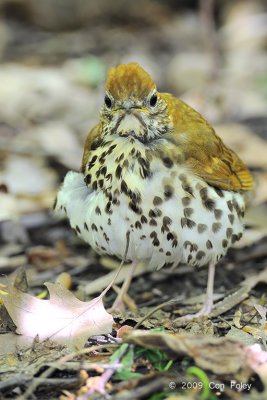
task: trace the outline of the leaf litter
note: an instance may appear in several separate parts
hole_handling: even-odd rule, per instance
[[[225,385],[225,392],[220,393],[220,398],[266,399],[266,236],[267,167],[266,160],[266,57],[263,57],[266,45],[266,30],[262,24],[265,19],[261,2],[230,2],[219,16],[223,23],[216,37],[224,40],[222,69],[212,72],[211,56],[202,47],[197,11],[166,14],[155,10],[151,2],[146,10],[140,7],[151,23],[146,29],[146,41],[140,40],[133,51],[127,40],[136,42],[138,30],[119,27],[115,40],[123,54],[116,53],[115,60],[137,59],[149,67],[161,85],[180,95],[217,124],[216,129],[226,143],[234,149],[253,171],[256,181],[253,206],[246,219],[247,229],[242,239],[217,268],[215,295],[216,305],[212,317],[178,326],[176,316],[196,311],[202,301],[206,277],[206,270],[195,271],[182,266],[176,271],[152,272],[140,267],[129,293],[137,305],[137,309],[115,314],[112,335],[101,334],[81,340],[90,347],[70,353],[69,342],[58,344],[43,338],[51,333],[46,325],[39,336],[34,336],[42,326],[33,314],[31,337],[15,334],[11,318],[7,316],[5,306],[1,304],[0,347],[0,392],[12,399],[26,389],[25,397],[57,398],[63,393],[62,398],[84,400],[91,391],[93,397],[110,395],[116,399],[149,398],[154,394],[161,398],[204,398],[204,391],[182,389],[183,382],[196,382],[199,378],[190,376],[190,366],[205,371],[207,379]],[[76,300],[87,305],[107,286],[115,272],[110,272],[112,265],[118,266],[117,261],[98,256],[71,233],[64,221],[55,221],[49,214],[57,188],[67,169],[79,168],[86,130],[96,122],[99,99],[92,70],[81,72],[89,59],[84,51],[96,51],[98,64],[102,66],[107,58],[112,65],[114,57],[106,49],[112,48],[114,29],[104,23],[105,34],[100,41],[97,33],[90,31],[93,40],[88,41],[88,30],[60,34],[38,31],[38,15],[34,11],[37,36],[26,24],[17,29],[10,25],[11,38],[5,55],[22,62],[3,64],[0,73],[3,84],[0,91],[1,116],[0,145],[1,178],[0,183],[0,272],[15,277],[17,268],[24,264],[27,271],[29,287],[15,283],[15,296],[32,301],[43,314],[41,303],[50,304],[52,322],[58,316],[50,301],[38,298],[47,294],[42,285],[47,281],[55,282],[59,274],[66,271],[69,288],[66,305]],[[242,379],[253,383],[251,391],[230,390],[230,379]],[[110,291],[103,300],[106,308],[112,304],[115,294]],[[188,47],[188,51],[177,51],[177,38]],[[9,299],[9,306],[18,317],[15,307],[16,301]],[[254,134],[261,121],[262,139]],[[232,375],[219,374],[220,368],[228,368]],[[239,371],[234,372],[244,355],[246,359]],[[134,334],[139,335],[140,344],[133,341]],[[161,46],[164,50],[163,63],[159,54]],[[253,31],[253,20],[261,30]],[[176,383],[176,389],[169,389],[170,382]],[[251,116],[255,119],[252,125],[246,122]],[[116,283],[123,281],[123,270]],[[60,243],[64,243],[65,251],[60,251]],[[156,328],[166,328],[161,332],[152,331]],[[83,50],[79,53],[77,37]],[[168,7],[167,1],[162,7],[165,12]],[[166,55],[172,61],[166,66]],[[235,122],[219,124],[230,119]],[[67,317],[74,315],[67,309]],[[23,37],[32,37],[24,43]],[[54,11],[47,21],[53,20]],[[61,304],[60,295],[55,302]],[[6,22],[3,16],[0,27]],[[205,396],[211,400],[213,393]],[[49,59],[54,66],[48,66]]]

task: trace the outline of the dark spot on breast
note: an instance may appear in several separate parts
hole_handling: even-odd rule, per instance
[[[103,236],[105,239],[107,243],[108,243],[110,239],[109,238],[108,236],[104,231]]]
[[[113,151],[117,146],[118,145],[114,144],[108,148],[107,154],[111,154]]]
[[[184,191],[188,193],[192,196],[194,196],[194,192],[192,187],[191,187],[187,181],[186,181],[182,183],[182,187]]]
[[[91,148],[89,149],[93,150],[97,149],[102,144],[103,140],[102,138],[99,138],[95,139],[91,144]]]
[[[190,229],[192,229],[196,224],[193,220],[186,218],[181,218],[181,224],[182,228],[187,227]]]
[[[189,217],[193,214],[194,210],[193,208],[184,208],[184,215],[185,217]]]
[[[129,207],[134,213],[138,214],[142,214],[142,210],[135,202],[131,201],[129,203]]]
[[[207,230],[207,225],[205,224],[198,224],[197,229],[198,229],[198,233],[202,233]]]
[[[209,240],[207,240],[206,245],[207,250],[208,249],[212,249],[213,247],[212,242]]]
[[[224,198],[224,194],[222,190],[218,188],[214,188],[216,187],[212,188],[214,189],[218,196],[222,198],[223,196]]]
[[[135,228],[137,229],[141,229],[142,227],[142,225],[140,221],[136,221],[135,224]]]
[[[167,251],[166,254],[166,256],[171,256],[171,252],[169,251]]]
[[[189,245],[189,249],[190,248],[192,247],[192,243],[190,241],[186,240],[183,245],[183,246],[186,250]]]
[[[221,219],[223,211],[222,213],[222,210],[218,209],[217,209],[214,210],[214,215],[217,220]]]
[[[243,217],[242,216],[243,209],[242,211],[239,205],[235,199],[233,201],[234,210],[235,209],[239,218]]]
[[[149,212],[149,217],[152,218],[156,218],[160,216],[161,216],[162,213],[160,209],[156,208],[153,210],[152,208]]]
[[[149,222],[149,225],[152,226],[157,226],[157,221],[156,220],[152,218]]]
[[[107,154],[108,153],[104,151],[101,155],[99,159],[100,164],[104,164],[105,162],[105,158]]]
[[[234,214],[228,214],[228,218],[231,224],[235,223],[234,222],[235,217]]]
[[[222,247],[225,248],[228,246],[228,240],[224,239],[222,242]]]
[[[167,226],[171,224],[172,222],[172,221],[168,216],[164,216],[163,219],[163,225]]]
[[[117,198],[113,198],[112,203],[113,204],[118,206],[119,204],[120,206],[120,202]]]
[[[159,240],[157,239],[159,238],[154,238],[152,242],[152,244],[156,247],[158,247],[160,244]]]
[[[173,161],[168,157],[164,157],[162,160],[164,165],[168,168],[171,168],[173,165]]]
[[[105,179],[108,181],[109,179],[111,183],[112,181],[112,174],[107,174],[109,175],[106,175]]]
[[[210,211],[213,211],[215,207],[215,203],[214,200],[213,200],[209,198],[208,198],[204,200],[203,201],[202,203],[206,209]]]
[[[206,256],[204,255],[206,255],[204,251],[199,250],[196,255],[196,259],[199,260],[200,260]]]
[[[101,211],[98,205],[95,209],[95,213],[98,215],[101,215]]]
[[[125,181],[123,179],[121,182],[121,191],[125,194],[127,195],[128,193],[128,187]]]
[[[169,241],[174,239],[174,237],[173,233],[169,232],[167,235],[167,240]]]
[[[105,166],[103,166],[100,171],[103,176],[105,176],[107,171],[107,167]]]
[[[85,180],[86,184],[89,185],[91,184],[92,176],[93,175],[90,174],[86,175]]]
[[[190,254],[189,254],[187,259],[187,263],[190,263],[191,259],[192,261],[193,256]]]
[[[163,268],[171,268],[174,264],[174,262],[165,262],[162,267]]]
[[[228,200],[230,201],[227,201],[227,205],[229,210],[232,212],[233,210],[233,205],[232,201]]]
[[[233,232],[233,229],[231,228],[227,228],[226,233],[226,237],[229,239],[231,236]]]
[[[222,224],[217,222],[212,224],[212,229],[213,233],[216,233],[221,229],[222,225]]]
[[[86,222],[84,222],[84,226],[85,230],[89,231],[89,230],[88,226]]]
[[[98,229],[97,226],[93,223],[91,226],[92,230],[96,231],[97,233]]]
[[[129,165],[129,162],[126,158],[126,161],[125,159],[122,165],[123,168],[128,169]]]
[[[183,197],[182,200],[183,207],[184,205],[185,207],[189,205],[191,201],[191,198],[187,197]]]
[[[233,244],[238,241],[238,236],[235,234],[233,234],[231,238],[231,243]]]
[[[198,249],[198,245],[194,243],[195,244],[192,244],[191,252],[192,251],[197,251]]]
[[[150,164],[147,160],[142,157],[139,156],[138,158],[138,162],[140,166],[140,173],[143,178],[146,178],[151,175],[150,170]]]
[[[108,218],[108,225],[111,225],[111,218]]]
[[[141,223],[143,224],[148,222],[147,218],[143,215],[141,217]]]
[[[172,243],[172,247],[175,248],[173,247],[177,247],[178,243],[177,239],[174,239]]]
[[[164,251],[163,248],[160,248],[159,251],[160,252],[162,253]]]
[[[128,189],[128,195],[131,199],[132,200],[137,203],[140,203],[141,201],[141,195],[139,191],[134,191],[133,193],[133,191]]]
[[[202,200],[206,200],[208,197],[208,191],[207,187],[202,187],[204,188],[201,188],[199,192],[202,199]]]
[[[157,206],[158,205],[162,204],[163,200],[158,196],[155,196],[153,200],[153,205]]]
[[[91,169],[94,165],[98,157],[97,155],[94,155],[88,164],[88,169]]]
[[[121,153],[120,156],[115,159],[115,161],[119,163],[120,162],[124,159],[124,153]]]
[[[113,213],[112,208],[111,210],[112,205],[111,201],[109,201],[106,206],[105,209],[105,211],[106,213],[111,215]]]
[[[97,181],[94,181],[92,184],[92,188],[95,192],[97,190],[98,186]]]
[[[155,218],[156,217],[156,213],[154,212],[155,211],[151,209],[149,212],[149,217],[151,218]]]
[[[156,217],[160,217],[162,215],[162,211],[158,208],[155,208],[154,210]]]
[[[165,199],[169,199],[173,196],[174,188],[170,185],[165,185],[164,188],[164,193]]]
[[[81,231],[78,225],[76,225],[75,229],[77,233],[79,233],[80,235]]]
[[[120,165],[121,164],[119,164],[116,169],[115,174],[117,179],[120,179],[121,178],[122,168]]]
[[[146,235],[143,235],[139,238],[142,240],[146,238]]]
[[[100,189],[102,189],[104,185],[104,180],[103,179],[99,179],[98,184]]]

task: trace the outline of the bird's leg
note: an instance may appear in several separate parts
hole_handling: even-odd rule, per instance
[[[212,309],[213,305],[213,289],[214,283],[215,269],[215,265],[214,263],[210,263],[208,269],[208,276],[207,285],[206,296],[205,301],[201,309],[195,314],[188,314],[184,316],[180,317],[183,319],[191,319],[203,316],[205,316],[209,315]]]
[[[130,285],[136,268],[138,264],[138,261],[134,260],[131,265],[129,273],[124,282],[120,290],[118,295],[113,304],[111,310],[119,309],[120,310],[124,310],[124,297],[128,290]]]

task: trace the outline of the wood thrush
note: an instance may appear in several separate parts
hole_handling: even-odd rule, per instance
[[[242,222],[245,206],[245,193],[253,189],[253,179],[247,168],[234,152],[225,146],[209,123],[196,111],[179,99],[170,94],[158,92],[152,78],[136,63],[118,65],[109,71],[106,84],[106,92],[99,122],[90,132],[85,143],[84,153],[80,172],[68,172],[57,197],[56,210],[63,211],[78,234],[99,253],[123,258],[129,237],[127,260],[133,261],[133,266],[140,261],[144,261],[156,268],[183,263],[187,263],[193,266],[209,265],[209,272],[206,302],[197,315],[209,314],[212,306],[213,285],[215,265],[233,243],[241,238],[243,230]],[[129,280],[124,285],[125,290],[129,284]]]

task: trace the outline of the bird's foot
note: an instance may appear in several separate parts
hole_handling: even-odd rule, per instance
[[[118,294],[114,302],[111,307],[108,311],[112,313],[117,312],[119,312],[118,311],[122,313],[125,312],[127,306],[131,311],[136,311],[137,309],[137,307],[133,299],[126,293],[121,293],[120,289],[115,285],[113,285],[113,287]]]
[[[206,316],[209,316],[213,307],[213,299],[211,298],[207,298],[201,309],[196,313],[194,314],[187,314],[178,318],[176,321],[185,321],[195,319]]]

